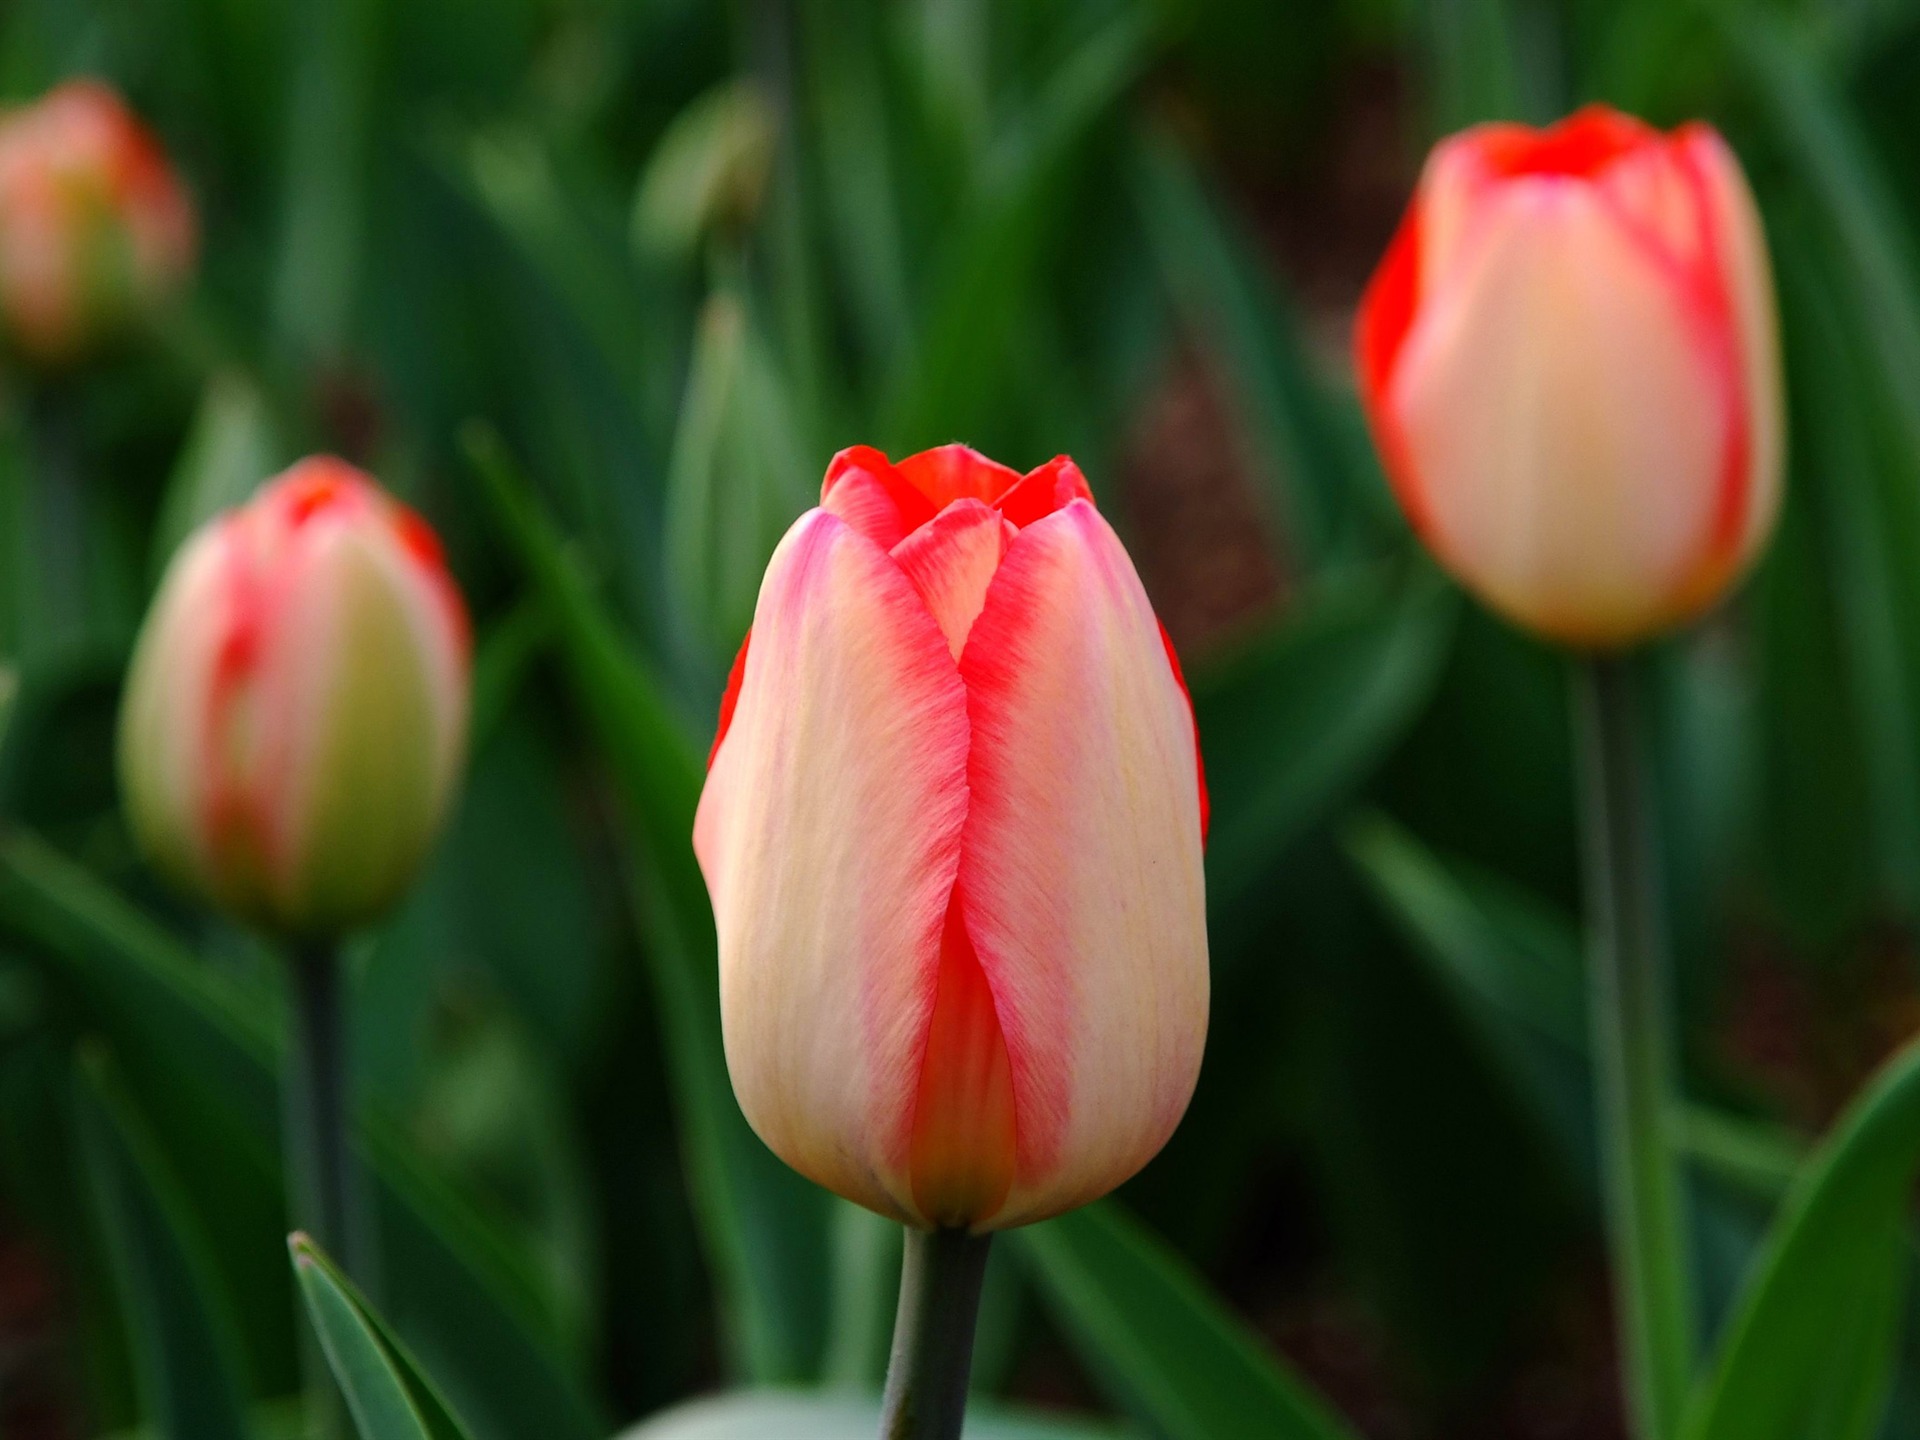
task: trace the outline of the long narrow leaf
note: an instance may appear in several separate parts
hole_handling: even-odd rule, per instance
[[[1084,1359],[1122,1407],[1156,1432],[1176,1440],[1352,1440],[1353,1433],[1310,1388],[1271,1354],[1181,1259],[1109,1199],[1013,1234],[1049,1305]]]
[[[277,1153],[281,1037],[258,1005],[180,947],[162,928],[90,874],[25,833],[0,831],[0,930],[84,998],[95,1020],[123,1053],[158,1052],[172,1089],[191,1089],[203,1103],[199,1114],[219,1124],[219,1143],[269,1157]],[[505,1440],[534,1428],[555,1440],[597,1440],[602,1426],[539,1332],[537,1288],[511,1242],[467,1200],[425,1172],[415,1147],[390,1125],[369,1117],[362,1125],[378,1196],[386,1278],[401,1329],[421,1351],[455,1350],[462,1363],[456,1380],[463,1407],[482,1428],[480,1440]],[[215,1152],[214,1165],[238,1163],[231,1148]]]
[[[1890,1385],[1900,1301],[1909,1269],[1903,1252],[1909,1194],[1920,1166],[1920,1041],[1914,1041],[1887,1063],[1806,1164],[1773,1228],[1710,1372],[1698,1388],[1682,1431],[1683,1440],[1794,1440],[1815,1434],[1826,1440],[1864,1440],[1873,1434]]]
[[[175,1176],[102,1052],[82,1057],[75,1096],[82,1149],[116,1282],[144,1408],[158,1434],[170,1440],[244,1440],[248,1434],[235,1328],[209,1257],[210,1249]]]
[[[703,778],[697,749],[645,666],[632,654],[491,433],[476,430],[467,436],[470,455],[486,485],[502,530],[555,621],[559,647],[582,710],[622,783],[640,848],[643,876],[636,899],[660,1005],[691,1184],[710,1262],[718,1272],[740,1373],[766,1384],[795,1380],[814,1373],[824,1339],[828,1207],[824,1195],[783,1166],[751,1131],[733,1098],[721,1044],[716,947],[711,912],[691,848],[693,818]]]
[[[288,1240],[291,1260],[311,1318],[335,1377],[364,1440],[470,1440],[470,1436],[431,1381],[370,1308],[362,1296],[310,1239],[297,1233]]]
[[[1368,574],[1348,579],[1305,602],[1282,626],[1194,675],[1194,696],[1210,789],[1215,799],[1208,858],[1210,904],[1217,912],[1249,891],[1303,832],[1364,779],[1421,710],[1437,681],[1453,625],[1452,596],[1430,571],[1408,575]]]

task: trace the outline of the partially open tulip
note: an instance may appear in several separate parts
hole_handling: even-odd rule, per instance
[[[841,1195],[910,1224],[992,1230],[1053,1215],[1105,1194],[1152,1158],[1180,1119],[1194,1086],[1206,1029],[1208,981],[1202,866],[1205,809],[1193,717],[1176,661],[1129,559],[1072,462],[1061,457],[1024,477],[958,445],[891,462],[870,448],[844,451],[827,471],[821,505],[796,521],[773,555],[724,703],[694,837],[717,919],[726,1053],[736,1093],[753,1128],[788,1164]]]
[[[1477,127],[1443,142],[1428,160],[1416,197],[1362,303],[1356,335],[1361,394],[1390,479],[1412,524],[1446,567],[1495,609],[1544,635],[1579,646],[1614,647],[1646,638],[1714,604],[1758,553],[1773,526],[1781,495],[1781,381],[1773,293],[1763,231],[1736,158],[1713,129],[1694,123],[1665,135],[1614,111],[1592,107],[1543,132],[1505,123]]]
[[[61,85],[34,104],[0,116],[0,314],[10,345],[34,360],[52,364],[75,360],[163,303],[182,283],[193,267],[197,231],[190,202],[159,144],[112,90],[97,82],[82,80]]]
[[[268,484],[244,507],[215,518],[189,538],[171,563],[138,642],[120,717],[119,758],[124,797],[135,836],[159,868],[244,921],[283,934],[325,938],[376,919],[408,885],[438,829],[461,767],[468,707],[469,635],[465,610],[429,526],[342,460],[313,457]]]

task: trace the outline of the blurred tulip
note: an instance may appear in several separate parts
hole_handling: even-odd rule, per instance
[[[378,917],[409,884],[438,829],[462,764],[468,705],[469,633],[465,610],[429,526],[345,462],[325,457],[304,460],[262,489],[247,505],[213,519],[187,540],[169,567],[136,647],[121,716],[118,759],[134,835],[159,868],[248,923],[300,938],[337,935]]]
[[[841,453],[826,475],[821,505],[796,521],[775,552],[725,698],[694,835],[718,924],[726,1053],[738,1099],[757,1132],[786,1162],[836,1193],[910,1224],[991,1230],[1040,1219],[1090,1201],[1127,1179],[1160,1149],[1188,1104],[1203,1049],[1209,995],[1201,849],[1206,810],[1193,719],[1177,663],[1127,555],[1070,459],[1057,459],[1024,477],[957,444],[894,463],[864,446]]]
[[[1773,293],[1763,230],[1737,161],[1716,131],[1696,122],[1665,136],[1622,114],[1595,106],[1543,132],[1505,123],[1476,127],[1444,142],[1430,156],[1412,206],[1363,300],[1356,329],[1360,391],[1390,479],[1416,531],[1464,585],[1514,621],[1563,642],[1600,648],[1630,644],[1685,620],[1718,600],[1765,544],[1780,505],[1782,452],[1782,390]]]
[[[112,90],[96,81],[80,80],[61,85],[33,104],[0,117],[0,313],[11,346],[40,364],[61,364],[79,358],[170,298],[192,270],[196,245],[196,224],[189,200],[159,144]]]

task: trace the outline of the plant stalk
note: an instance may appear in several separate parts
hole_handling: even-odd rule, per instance
[[[1693,1378],[1695,1335],[1690,1252],[1681,1172],[1666,1124],[1674,1094],[1674,1048],[1655,826],[1634,662],[1629,656],[1592,656],[1578,663],[1577,682],[1583,777],[1583,828],[1590,952],[1590,1013],[1603,1184],[1625,1392],[1631,1432],[1641,1440],[1672,1440]]]
[[[348,1275],[358,1279],[354,1177],[352,1169],[340,957],[336,942],[303,942],[291,952],[293,1042],[283,1092],[288,1198],[293,1228],[305,1231]],[[302,1364],[306,1379],[307,1433],[311,1440],[344,1440],[350,1433],[342,1398],[315,1336],[303,1327]]]
[[[906,1233],[896,1325],[882,1407],[880,1440],[958,1440],[962,1433],[977,1316],[991,1237],[952,1228],[928,1231],[909,1228]]]
[[[292,1071],[288,1078],[291,1195],[295,1222],[352,1275],[353,1214],[339,954],[332,943],[299,946],[293,957],[295,1035]]]

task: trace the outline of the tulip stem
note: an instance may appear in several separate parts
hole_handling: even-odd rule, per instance
[[[898,1310],[882,1408],[880,1440],[958,1440],[962,1432],[976,1323],[991,1237],[951,1228],[928,1231],[910,1228],[906,1232]]]
[[[349,1145],[340,959],[336,944],[325,942],[299,945],[292,954],[294,1047],[286,1088],[289,1185],[294,1220],[349,1274],[354,1274],[353,1180]]]
[[[1692,1280],[1681,1173],[1664,1123],[1674,1091],[1674,1050],[1651,793],[1633,660],[1624,656],[1595,656],[1578,666],[1584,793],[1584,841],[1590,952],[1590,1018],[1607,1226],[1613,1261],[1615,1302],[1632,1431],[1641,1440],[1668,1440],[1675,1432],[1695,1368]]]

